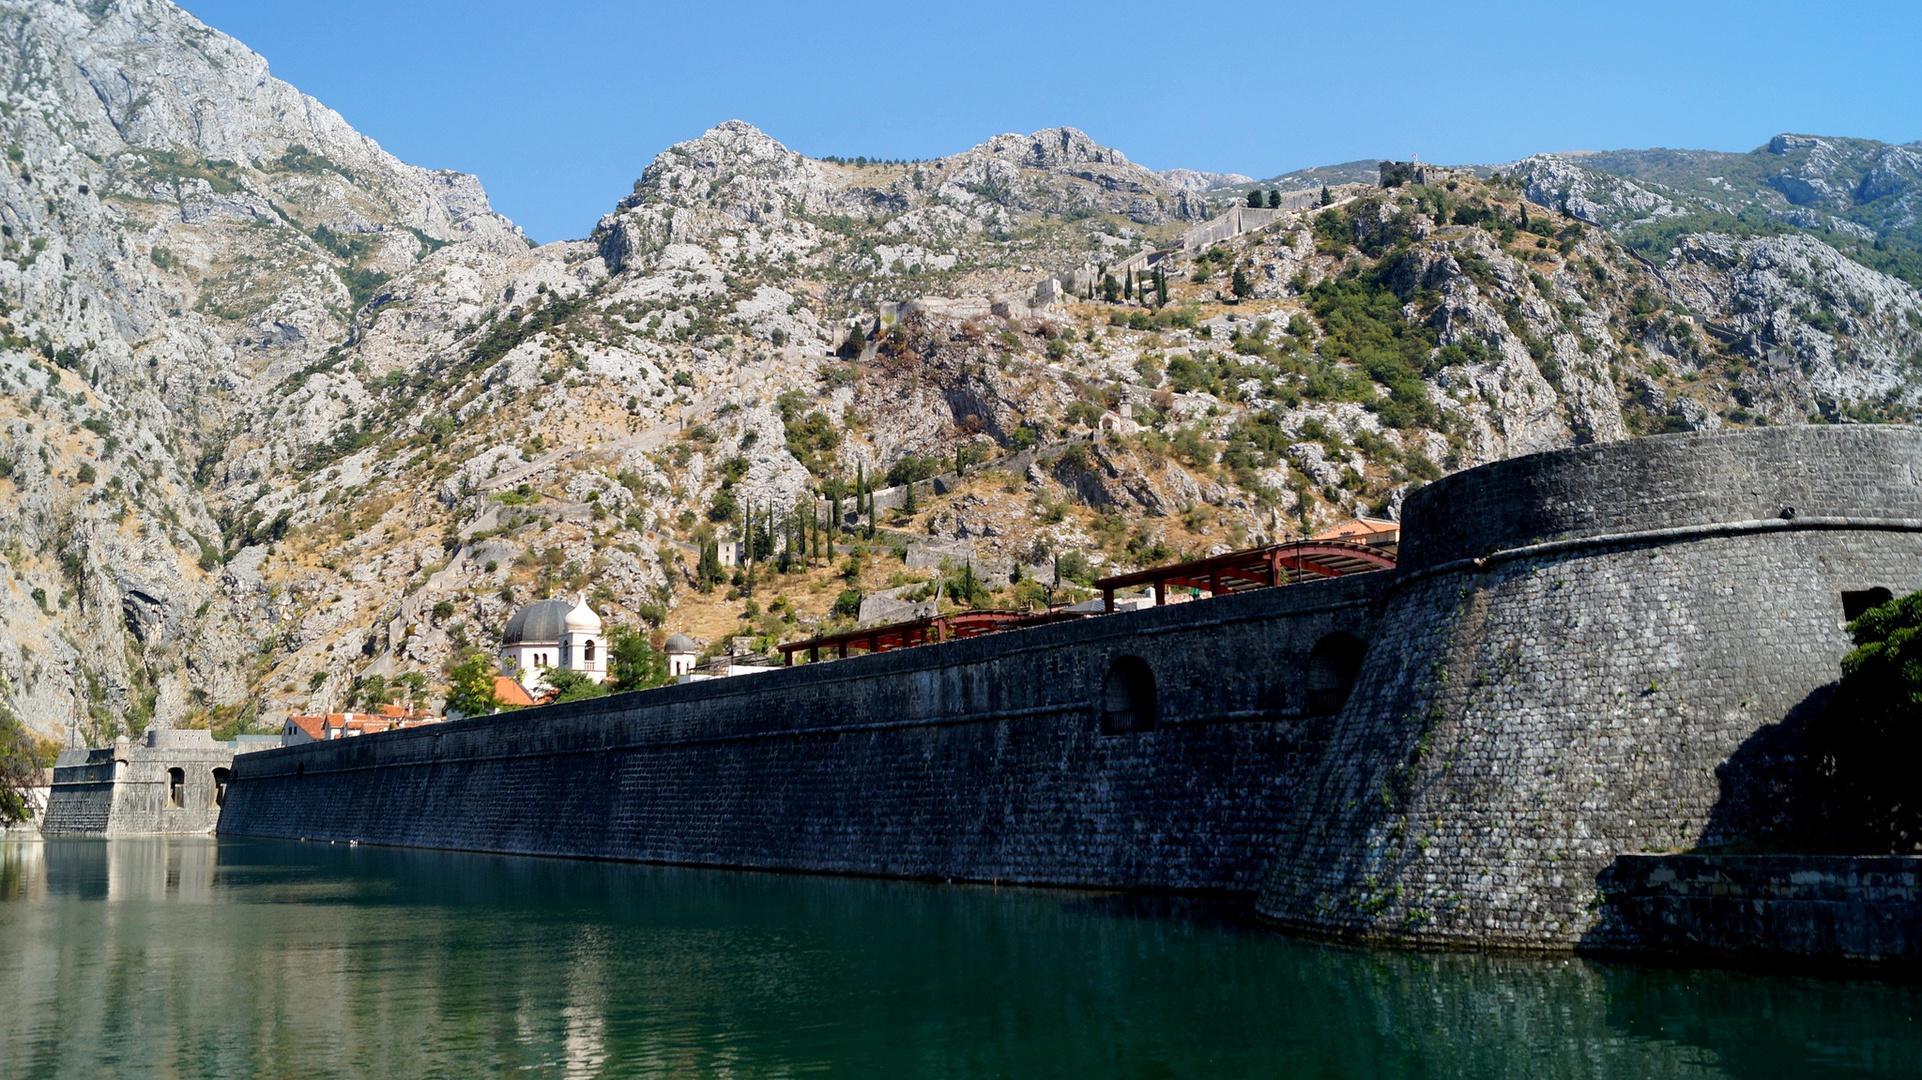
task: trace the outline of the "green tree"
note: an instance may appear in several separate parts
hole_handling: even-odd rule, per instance
[[[1249,192],[1247,198],[1247,206],[1251,208],[1260,208],[1264,206],[1264,198],[1261,189],[1254,189]]]
[[[665,655],[652,648],[644,637],[631,627],[615,626],[609,636],[609,691],[615,693],[622,693],[664,685],[671,681]]]
[[[1234,295],[1237,299],[1246,299],[1253,295],[1253,284],[1244,266],[1238,264],[1234,269],[1231,282],[1231,288]]]
[[[40,770],[51,767],[58,752],[57,744],[36,737],[23,726],[12,713],[0,706],[0,824],[26,821],[31,815],[32,810],[27,801],[28,789],[36,786]]]
[[[1120,281],[1111,274],[1104,274],[1101,286],[1102,295],[1108,303],[1117,303],[1122,297],[1122,286]]]
[[[608,687],[594,682],[583,672],[571,668],[542,668],[542,680],[549,689],[556,693],[555,702],[560,703],[604,696],[608,693]]]
[[[867,345],[867,336],[863,327],[860,323],[856,323],[852,327],[842,351],[849,358],[858,358]]]
[[[1817,797],[1814,820],[1829,833],[1825,843],[1850,853],[1922,853],[1922,784],[1914,767],[1922,750],[1922,591],[1873,607],[1849,624],[1857,647],[1841,660],[1843,676],[1822,715],[1810,723],[1807,735]]]
[[[990,592],[974,573],[971,561],[964,564],[961,576],[947,584],[947,591],[950,599],[977,608],[984,607],[993,600]]]
[[[696,571],[698,590],[704,593],[712,593],[716,584],[724,577],[719,558],[719,540],[707,540],[701,542]]]
[[[349,697],[350,702],[368,710],[378,711],[381,706],[391,703],[395,692],[388,684],[384,676],[375,674],[365,676],[355,681]]]
[[[1324,207],[1331,205],[1333,201],[1331,195],[1330,189],[1325,185],[1323,185],[1320,192],[1319,204]]]
[[[1267,202],[1268,208],[1277,209],[1281,208],[1281,195],[1280,190],[1276,189],[1268,191]]]
[[[497,671],[491,659],[483,652],[473,651],[454,666],[449,674],[449,689],[444,707],[449,714],[457,713],[463,716],[478,716],[490,714],[500,709],[502,704],[494,689],[494,681]]]

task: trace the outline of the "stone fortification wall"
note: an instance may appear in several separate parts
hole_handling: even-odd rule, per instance
[[[1834,964],[1914,964],[1922,959],[1922,856],[1698,855],[1627,855],[1618,860],[1604,877],[1605,908],[1593,938],[1627,947],[1720,960],[1824,962]]]
[[[234,745],[215,742],[206,730],[148,730],[138,742],[122,738],[109,748],[64,751],[56,763],[42,832],[48,835],[90,834],[105,835],[189,835],[213,833],[222,811],[221,801],[235,755]]]
[[[1329,718],[1309,715],[1329,686],[1330,647],[1370,636],[1384,574],[1263,591],[931,646],[240,757],[220,833],[744,867],[1066,885],[1253,891],[1303,772],[1316,755]]]
[[[1402,567],[1353,693],[1285,828],[1258,907],[1283,925],[1339,934],[1421,941],[1563,947],[1582,943],[1598,923],[1601,873],[1622,853],[1682,850],[1765,835],[1793,812],[1789,780],[1804,721],[1819,708],[1848,648],[1844,593],[1886,588],[1896,595],[1922,587],[1922,430],[1838,426],[1676,436],[1520,458],[1447,478],[1412,495],[1403,514]]]

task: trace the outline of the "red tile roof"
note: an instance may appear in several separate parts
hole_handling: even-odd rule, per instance
[[[494,693],[503,705],[509,705],[525,707],[534,705],[536,703],[519,681],[507,676],[496,676],[494,682]]]

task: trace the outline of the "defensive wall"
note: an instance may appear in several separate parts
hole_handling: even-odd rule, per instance
[[[1556,947],[1623,944],[1592,935],[1607,900],[1599,878],[1618,856],[1762,840],[1794,812],[1791,781],[1803,723],[1820,708],[1851,642],[1845,624],[1855,603],[1922,588],[1922,430],[1906,426],[1788,427],[1654,438],[1511,459],[1443,479],[1409,496],[1404,511],[1400,566],[1366,663],[1277,845],[1258,909],[1287,926],[1345,935],[1445,943]]]
[[[1257,592],[954,642],[340,741],[291,747],[240,758],[221,833],[726,866],[1054,885],[1254,892],[1300,778],[1314,757],[1375,621],[1382,574]]]
[[[120,737],[110,748],[63,750],[56,762],[41,832],[48,835],[208,834],[214,831],[226,797],[237,746],[215,741],[207,730],[150,729],[138,741]]]
[[[1336,935],[1445,944],[1614,948],[1605,878],[1621,857],[1763,838],[1794,812],[1788,782],[1804,724],[1836,677],[1852,606],[1922,587],[1922,429],[1852,425],[1679,435],[1534,455],[1452,475],[1411,495],[1404,509],[1400,568],[755,675],[241,757],[220,832],[492,851],[1034,884],[1258,892],[1258,910],[1283,926]]]

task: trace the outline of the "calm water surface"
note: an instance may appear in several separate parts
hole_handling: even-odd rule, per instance
[[[147,840],[0,842],[0,1075],[7,1077],[1075,1077],[1776,1077],[1922,1075],[1922,986],[1523,958],[1371,951],[1289,939],[1207,906],[1092,895],[736,873],[274,842]]]

